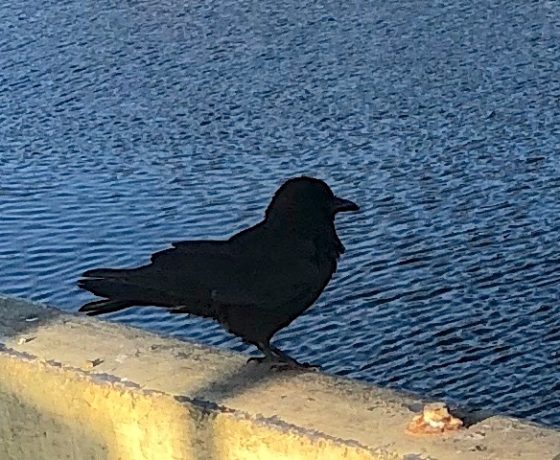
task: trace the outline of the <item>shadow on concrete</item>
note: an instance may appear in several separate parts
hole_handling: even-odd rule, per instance
[[[248,363],[235,371],[223,375],[219,380],[214,381],[197,391],[194,395],[188,397],[196,402],[201,402],[203,407],[206,401],[211,401],[211,404],[216,406],[227,405],[227,401],[259,387],[266,383],[279,378],[284,378],[286,374],[280,376],[279,371],[271,370],[267,364]],[[195,460],[221,460],[222,456],[220,447],[216,444],[217,436],[213,435],[213,417],[205,417],[199,434],[205,433],[205,438],[203,441],[207,447]],[[297,371],[281,371],[294,375]],[[181,402],[181,396],[175,398]]]
[[[14,395],[10,390],[4,387],[0,380],[0,440],[0,457],[4,460],[52,460],[58,458],[65,458],[79,460],[110,460],[109,453],[106,440],[99,436],[92,430],[86,434],[81,426],[69,423],[64,418],[58,417],[22,400]]]
[[[227,406],[228,400],[242,395],[278,378],[284,379],[300,373],[296,371],[287,371],[287,374],[269,370],[268,366],[250,363],[222,375],[217,380],[210,382],[194,394],[190,394],[186,397],[176,396],[178,402],[195,402],[200,409],[206,407],[210,410],[201,419],[197,420],[197,431],[191,439],[186,439],[185,443],[191,443],[196,460],[221,460],[224,447],[218,443],[215,435],[213,411],[218,410],[220,405]],[[18,299],[0,297],[0,344],[14,337],[18,337],[32,340],[34,330],[55,322],[64,321],[67,314],[56,309],[50,309],[37,310],[37,305]],[[500,415],[487,410],[474,410],[466,408],[451,410],[453,415],[458,417],[464,421],[467,428],[495,415]],[[85,436],[84,443],[94,444],[108,441],[100,438],[94,430],[90,439]],[[415,412],[420,412],[422,408],[422,402],[408,407]],[[123,457],[122,460],[138,460],[130,458]],[[201,443],[205,448],[197,450]],[[0,397],[2,392],[0,387]],[[1,458],[11,458],[5,456]],[[106,456],[101,458],[111,458]]]
[[[59,319],[65,313],[55,308],[40,304],[31,303],[26,300],[0,295],[0,343],[4,342],[11,337],[28,335],[32,336],[31,332],[36,329]],[[36,307],[45,307],[40,309]]]
[[[29,385],[23,381],[19,387],[23,388],[20,395],[10,386],[7,378],[0,379],[0,440],[0,458],[8,460],[51,460],[62,455],[66,458],[105,460],[110,458],[106,441],[101,434],[78,425],[41,408],[40,402],[33,403],[23,397]],[[31,304],[26,301],[0,295],[0,351],[11,353],[5,346],[6,341],[19,340],[32,341],[37,329],[62,319],[62,312],[56,309],[37,309],[37,304]],[[57,404],[65,404],[62,400]],[[78,443],[71,440],[80,440]]]
[[[248,363],[233,371],[220,376],[218,380],[211,382],[193,394],[189,394],[188,398],[176,397],[179,402],[193,402],[204,412],[205,407],[210,410],[196,424],[197,431],[191,440],[184,440],[191,443],[196,460],[219,460],[222,456],[223,446],[218,445],[213,426],[215,418],[211,415],[222,403],[226,404],[229,399],[243,394],[279,376],[278,372],[270,370],[266,364]],[[0,351],[3,343],[18,341],[32,341],[38,330],[58,322],[72,321],[68,314],[53,307],[38,309],[39,304],[34,304],[24,300],[0,296]],[[80,439],[84,446],[93,445],[97,451],[99,456],[90,456],[96,460],[110,459],[110,447],[114,440],[104,439],[102,433],[91,425],[90,436],[86,438],[83,430],[79,429],[60,417],[49,415],[51,429],[45,424],[44,437],[52,436],[52,442],[59,442],[54,438],[66,431],[68,439]],[[38,420],[48,416],[42,413],[39,401],[37,406],[26,401],[20,401],[0,386],[6,398],[17,401],[22,414],[35,414]],[[105,455],[99,457],[100,446],[104,446]],[[134,458],[123,458],[121,460],[139,460]],[[4,404],[7,399],[1,398],[0,403]],[[5,454],[2,458],[13,458]],[[48,445],[50,440],[42,439]]]

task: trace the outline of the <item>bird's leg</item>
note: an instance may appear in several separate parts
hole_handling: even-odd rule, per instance
[[[267,342],[258,342],[254,345],[265,355],[262,357],[252,357],[248,359],[248,362],[256,362],[261,363],[266,361],[275,362],[279,361],[278,357],[273,351],[269,343]]]
[[[290,365],[295,368],[301,368],[310,370],[311,369],[320,369],[320,366],[314,365],[307,363],[301,363],[288,355],[284,352],[278,348],[272,345],[270,345],[271,350],[286,363]]]
[[[298,361],[288,355],[284,352],[278,348],[270,344],[270,348],[275,355],[281,359],[281,360],[294,365],[299,366],[301,365]]]
[[[304,369],[307,370],[318,369],[320,366],[314,366],[304,363],[300,363],[276,347],[272,345],[268,342],[260,342],[255,344],[259,350],[263,352],[264,357],[253,357],[249,358],[248,362],[257,362],[261,363],[266,362],[270,363],[270,368],[278,371],[287,370],[300,370]]]

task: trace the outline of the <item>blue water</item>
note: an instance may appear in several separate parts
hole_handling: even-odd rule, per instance
[[[312,310],[277,336],[278,344],[301,360],[322,364],[325,371],[560,426],[560,314],[560,2],[515,0],[425,2],[337,1],[100,0],[96,2],[39,0],[0,3],[0,291],[75,310],[90,297],[74,284],[83,270],[98,266],[132,266],[147,262],[150,253],[180,239],[225,237],[260,220],[274,189],[288,177],[307,173],[327,180],[336,193],[360,203],[363,212],[338,219],[339,233],[347,248],[335,278]],[[249,352],[248,348],[205,319],[173,317],[151,308],[114,314],[110,319],[184,338]]]

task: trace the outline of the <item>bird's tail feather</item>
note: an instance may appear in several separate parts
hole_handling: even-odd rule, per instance
[[[158,288],[150,286],[138,280],[123,277],[121,278],[90,278],[82,279],[78,282],[78,286],[93,293],[98,296],[108,298],[115,300],[127,300],[138,305],[155,304],[166,305],[166,295]]]
[[[105,300],[93,301],[88,303],[82,306],[79,311],[86,313],[88,315],[93,316],[117,311],[133,306],[133,304],[127,301],[119,300],[103,299]]]
[[[94,315],[112,312],[134,306],[147,306],[151,305],[167,308],[176,313],[184,313],[213,318],[216,314],[209,304],[208,294],[205,289],[196,289],[188,290],[183,285],[181,291],[177,294],[175,281],[153,272],[150,265],[133,269],[112,269],[102,268],[86,271],[78,282],[77,286],[105,299],[91,302],[81,307],[79,311]]]
[[[88,303],[80,308],[80,311],[93,315],[112,312],[133,306],[156,305],[167,307],[174,306],[177,301],[162,283],[155,285],[148,267],[141,267],[133,269],[114,269],[100,268],[86,271],[78,282],[79,287],[105,299]]]
[[[82,277],[87,278],[121,278],[136,270],[133,269],[123,269],[101,268],[92,269],[87,271],[83,273]]]

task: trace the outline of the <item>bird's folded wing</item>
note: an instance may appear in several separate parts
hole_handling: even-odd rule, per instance
[[[203,300],[215,306],[225,305],[273,307],[284,303],[315,285],[315,268],[304,260],[297,258],[292,258],[261,250],[257,248],[253,251],[248,251],[244,248],[239,248],[227,242],[216,241],[174,243],[174,247],[154,254],[145,276],[149,277],[146,282],[157,283],[175,298],[184,297],[187,302],[191,299],[199,302]]]

